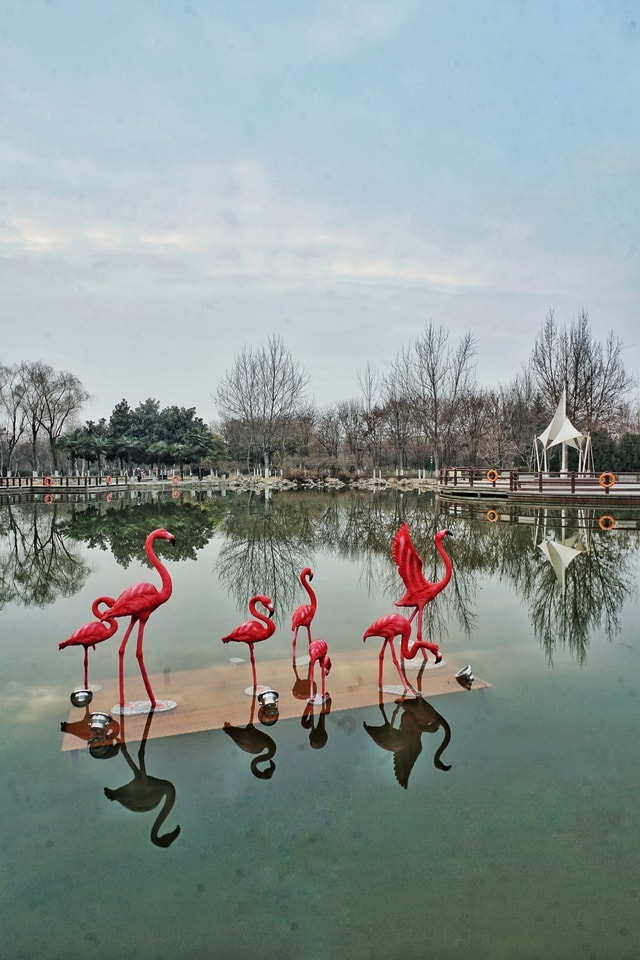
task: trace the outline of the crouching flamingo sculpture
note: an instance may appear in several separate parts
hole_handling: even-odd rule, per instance
[[[291,628],[293,632],[292,651],[293,657],[295,662],[296,645],[298,634],[300,627],[306,628],[309,645],[312,641],[311,630],[311,624],[317,609],[317,599],[315,593],[311,587],[310,583],[313,578],[313,572],[309,567],[305,567],[301,572],[299,576],[300,582],[307,593],[309,598],[309,603],[300,605],[292,612],[291,623]]]
[[[379,658],[378,689],[383,690],[383,674],[384,656],[388,645],[392,659],[402,683],[404,694],[416,692],[408,682],[406,675],[398,660],[394,645],[395,637],[401,637],[401,653],[402,659],[413,659],[418,650],[426,648],[433,652],[438,664],[442,659],[442,655],[438,646],[424,641],[417,641],[411,646],[409,642],[411,627],[410,620],[400,614],[388,614],[379,618],[368,627],[363,636],[363,642],[372,637],[383,638],[383,643],[380,649]]]
[[[84,650],[84,667],[83,676],[84,690],[89,690],[88,679],[88,652],[89,648],[95,649],[96,644],[105,641],[114,635],[118,626],[116,619],[107,613],[104,619],[97,619],[78,628],[68,639],[58,644],[58,650],[71,646],[82,646]],[[112,606],[114,602],[113,597],[98,597],[93,601],[92,612],[96,618],[101,618],[103,615],[100,607],[104,604],[108,607]]]
[[[161,581],[160,590],[151,583],[143,582],[124,590],[108,609],[101,616],[101,620],[108,620],[112,618],[131,617],[119,649],[119,707],[114,707],[114,712],[125,713],[146,713],[149,709],[158,710],[169,710],[177,705],[172,701],[157,701],[154,695],[144,662],[143,651],[144,630],[151,613],[170,598],[172,591],[172,580],[166,568],[155,554],[153,546],[156,540],[165,540],[175,545],[175,536],[165,529],[160,528],[150,532],[145,541],[145,551],[150,562],[160,575]],[[125,704],[124,689],[124,658],[126,646],[133,628],[138,623],[136,654],[141,674],[150,702],[141,701]]]
[[[269,638],[275,632],[276,626],[272,619],[274,612],[273,603],[269,597],[262,595],[254,595],[248,603],[249,612],[257,619],[243,622],[236,627],[228,634],[221,638],[223,643],[231,641],[245,642],[249,646],[253,681],[253,694],[257,692],[257,681],[254,651],[254,644]],[[257,603],[267,609],[267,617],[257,609]]]
[[[308,703],[324,703],[326,699],[326,677],[330,671],[331,667],[331,660],[328,654],[328,647],[327,642],[321,639],[311,640],[309,647],[310,664],[309,669],[309,690]],[[314,671],[316,662],[318,663],[321,671],[321,691],[320,698],[314,693]]]
[[[398,530],[393,540],[392,555],[406,589],[401,599],[394,602],[397,607],[414,607],[409,619],[410,624],[417,615],[417,641],[422,644],[423,613],[424,607],[436,597],[449,583],[452,575],[452,563],[442,544],[444,538],[451,535],[450,530],[442,530],[435,533],[434,541],[437,551],[444,561],[445,573],[441,581],[429,582],[423,575],[423,561],[415,549],[410,536],[408,524],[404,523]]]

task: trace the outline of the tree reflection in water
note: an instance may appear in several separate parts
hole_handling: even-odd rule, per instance
[[[390,552],[396,529],[406,520],[417,550],[426,559],[425,576],[435,579],[437,559],[431,548],[436,530],[448,526],[455,534],[450,546],[454,572],[450,586],[425,610],[424,633],[432,642],[441,643],[454,630],[473,635],[478,583],[486,578],[509,585],[527,606],[532,629],[550,662],[556,649],[566,646],[581,664],[585,660],[591,635],[601,628],[610,640],[619,630],[622,605],[635,592],[635,561],[640,523],[633,512],[617,512],[614,525],[599,526],[600,510],[569,508],[552,509],[501,507],[497,522],[488,522],[486,504],[445,502],[425,493],[344,491],[329,493],[315,490],[283,493],[240,492],[225,496],[203,492],[173,501],[169,493],[113,502],[61,503],[45,508],[35,503],[0,507],[0,601],[44,606],[81,589],[90,571],[73,542],[109,551],[124,568],[133,561],[146,562],[143,545],[149,531],[160,526],[173,530],[177,543],[173,561],[195,559],[215,534],[222,537],[216,576],[242,608],[254,593],[265,593],[274,599],[279,626],[284,627],[293,608],[300,602],[298,573],[306,565],[313,567],[316,553],[329,552],[360,566],[359,580],[379,606],[371,611],[371,619],[393,610],[393,601],[402,587]],[[560,577],[539,545],[547,543],[577,550]]]

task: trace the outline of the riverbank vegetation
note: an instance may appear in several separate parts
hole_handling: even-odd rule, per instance
[[[548,425],[564,389],[569,418],[578,430],[592,437],[595,467],[626,472],[640,469],[640,410],[635,381],[623,367],[623,343],[611,332],[604,343],[594,339],[586,310],[567,326],[560,325],[551,310],[537,335],[529,362],[507,384],[480,388],[475,377],[476,340],[470,330],[454,342],[446,328],[429,323],[415,340],[403,349],[385,372],[363,359],[357,396],[319,407],[312,399],[308,375],[276,335],[264,344],[242,350],[232,361],[222,381],[211,386],[220,419],[208,425],[190,408],[173,406],[161,409],[158,401],[150,397],[133,407],[124,398],[106,420],[79,422],[89,393],[74,374],[56,371],[42,362],[26,362],[0,367],[0,472],[87,472],[144,470],[160,475],[168,471],[281,473],[292,478],[351,475],[361,471],[403,474],[418,471],[434,472],[441,466],[524,468],[532,466],[533,439]]]

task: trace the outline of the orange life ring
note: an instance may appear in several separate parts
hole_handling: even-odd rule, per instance
[[[499,517],[499,513],[494,509],[490,509],[486,514],[486,518],[489,522],[494,523],[498,521]]]
[[[180,476],[178,475],[173,475],[172,478],[172,483],[174,484],[178,484],[180,481]]]
[[[48,476],[44,478],[43,483],[45,486],[52,486],[53,484],[53,478],[50,476]]]
[[[105,479],[106,484],[109,485],[112,483],[112,478],[111,476],[107,476]]]
[[[52,494],[45,494],[43,500],[44,498],[44,503],[49,504],[53,503],[55,498]]]
[[[610,515],[602,515],[599,519],[599,526],[603,531],[607,531],[611,530],[615,527],[616,523],[615,518]]]
[[[607,490],[614,486],[616,482],[616,478],[613,473],[608,471],[602,473],[599,478],[599,483],[603,488]]]
[[[178,491],[177,489],[172,491],[172,497],[175,499],[179,499],[181,495],[179,489]]]
[[[498,471],[492,468],[492,469],[488,470],[486,474],[486,478],[489,482],[494,483],[496,482],[499,476]]]
[[[107,493],[106,496],[106,502],[111,502],[112,500],[112,495],[111,493]]]

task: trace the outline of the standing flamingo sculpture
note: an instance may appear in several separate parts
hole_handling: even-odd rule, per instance
[[[432,600],[448,585],[452,575],[452,564],[442,545],[443,538],[451,535],[449,530],[438,531],[434,536],[435,547],[445,563],[445,576],[438,582],[429,582],[423,575],[423,562],[415,549],[410,536],[408,524],[404,523],[397,532],[393,540],[392,555],[407,591],[401,599],[394,602],[397,607],[413,607],[414,609],[409,618],[410,623],[418,614],[417,627],[417,642],[422,644],[423,609]]]
[[[152,612],[171,597],[172,583],[169,573],[154,552],[153,545],[156,540],[163,539],[175,545],[175,536],[161,527],[151,532],[145,540],[145,551],[152,566],[159,572],[161,580],[161,590],[146,581],[124,590],[106,612],[101,615],[101,619],[106,620],[116,617],[130,617],[130,622],[125,633],[119,649],[119,713],[146,713],[149,709],[166,710],[175,708],[175,701],[156,701],[144,663],[143,652],[144,629]],[[138,624],[136,656],[141,674],[150,703],[139,701],[125,705],[124,692],[124,654],[129,637],[136,623]]]
[[[263,595],[255,595],[249,602],[248,607],[251,614],[258,619],[245,621],[233,629],[229,634],[222,638],[222,642],[237,641],[247,643],[249,647],[253,679],[253,694],[257,689],[257,682],[254,652],[254,643],[267,639],[275,632],[276,626],[272,620],[274,609],[271,599]],[[264,606],[268,612],[268,617],[256,609],[257,604]]]
[[[309,567],[305,567],[301,572],[299,578],[302,585],[309,597],[309,603],[300,605],[292,612],[291,623],[291,628],[294,633],[292,646],[293,658],[295,659],[297,637],[300,627],[305,627],[307,631],[309,645],[312,641],[311,630],[311,623],[315,615],[317,607],[317,600],[314,592],[309,583],[313,578],[313,572]]]
[[[318,639],[311,641],[309,647],[310,664],[309,671],[309,690],[308,703],[324,703],[326,699],[326,677],[331,668],[331,660],[328,654],[328,646],[325,640]],[[319,701],[314,693],[314,670],[316,662],[320,665],[322,679],[321,682],[321,695]]]
[[[92,621],[80,627],[66,640],[59,643],[58,649],[61,650],[69,646],[82,646],[84,650],[84,690],[89,690],[88,681],[88,651],[89,647],[95,650],[95,645],[110,638],[116,632],[118,625],[116,619],[107,612],[105,618]],[[96,618],[102,618],[101,605],[106,604],[109,608],[114,602],[112,597],[99,597],[94,600],[92,606],[92,612]]]

